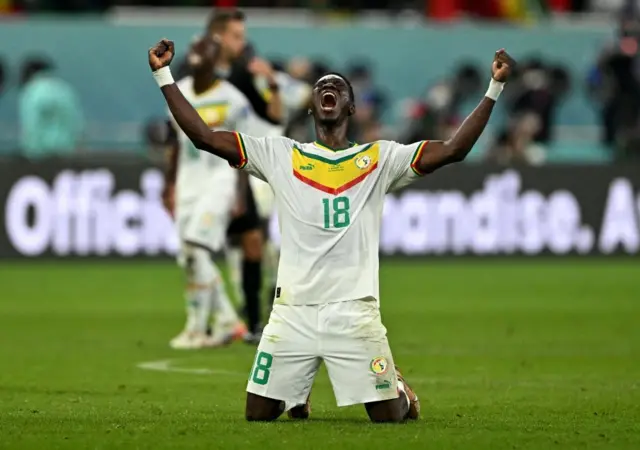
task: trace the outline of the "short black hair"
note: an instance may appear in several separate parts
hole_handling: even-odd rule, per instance
[[[338,72],[332,71],[334,72],[328,72],[317,79],[324,78],[322,77],[333,75],[331,76],[336,76],[343,79],[347,85],[349,92],[349,97],[352,103],[355,103],[355,97],[353,88],[350,82],[347,77],[342,74]]]
[[[240,21],[244,22],[246,18],[245,14],[241,11],[236,9],[221,9],[213,12],[208,21],[207,29],[209,33],[215,33],[224,31],[228,23],[234,21]]]

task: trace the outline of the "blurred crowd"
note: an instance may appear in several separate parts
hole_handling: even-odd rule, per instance
[[[544,14],[552,11],[563,12],[577,12],[584,11],[594,6],[593,3],[602,4],[608,1],[594,2],[590,0],[412,0],[0,0],[0,12],[5,11],[100,11],[116,6],[179,6],[220,7],[301,8],[330,11],[337,10],[345,11],[372,10],[386,10],[392,13],[404,11],[418,11],[436,19],[451,19],[462,15],[480,18],[519,18],[529,13]]]
[[[571,90],[586,90],[601,121],[601,141],[616,159],[639,158],[640,151],[640,61],[638,57],[640,37],[640,18],[633,3],[622,9],[616,39],[606,45],[595,60],[591,70],[581,79],[575,79],[560,62],[519,55],[519,64],[501,102],[505,110],[504,120],[493,127],[490,141],[483,150],[484,159],[503,164],[541,164],[546,163],[550,144],[554,141],[556,129],[556,113]],[[392,139],[401,142],[411,142],[423,139],[448,139],[468,112],[468,105],[476,100],[486,87],[486,68],[462,62],[453,76],[433,84],[410,100],[390,98],[378,83],[367,58],[355,59],[346,67],[333,67],[323,61],[295,58],[289,61],[272,60],[268,62],[274,69],[299,85],[310,86],[323,74],[333,70],[344,73],[353,85],[358,109],[350,130],[352,141],[368,142],[380,139]],[[56,75],[54,62],[45,57],[34,57],[26,60],[18,70],[20,90],[18,117],[20,121],[20,145],[25,156],[34,157],[45,154],[74,152],[79,146],[83,135],[83,113],[75,89]],[[299,141],[310,141],[314,138],[306,103],[298,101],[288,112],[286,127],[287,135]],[[157,128],[152,120],[143,130],[149,144],[158,143]],[[0,60],[0,94],[9,70]],[[395,126],[388,126],[388,111],[399,111]],[[249,46],[242,64],[250,64],[254,56]]]

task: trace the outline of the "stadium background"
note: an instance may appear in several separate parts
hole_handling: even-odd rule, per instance
[[[365,448],[393,441],[403,448],[637,448],[640,443],[640,285],[638,259],[640,248],[640,108],[637,63],[638,24],[636,2],[551,0],[358,2],[305,1],[203,2],[4,1],[0,5],[0,199],[0,448],[245,448],[306,447]],[[172,263],[177,244],[171,221],[161,208],[161,153],[153,127],[163,115],[163,101],[149,73],[145,50],[163,36],[174,39],[181,54],[214,6],[247,6],[249,39],[259,55],[305,78],[325,68],[349,73],[366,115],[358,116],[357,137],[411,141],[414,136],[445,138],[483,93],[493,51],[504,46],[520,63],[518,74],[504,94],[489,127],[466,164],[439,172],[387,200],[381,240],[382,311],[396,358],[423,399],[424,421],[406,428],[371,427],[360,409],[336,410],[327,378],[322,374],[314,391],[314,420],[304,425],[249,426],[242,421],[244,386],[254,349],[238,343],[224,349],[183,354],[170,351],[165,343],[182,321],[181,273]],[[70,148],[34,152],[25,149],[23,102],[25,63],[47,59],[76,102],[78,138]]]

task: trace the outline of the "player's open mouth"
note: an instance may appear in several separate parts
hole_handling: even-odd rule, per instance
[[[332,110],[337,104],[337,98],[336,94],[330,91],[326,91],[322,93],[320,101],[322,109],[325,110]]]

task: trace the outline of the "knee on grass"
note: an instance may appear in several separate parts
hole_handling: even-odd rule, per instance
[[[247,397],[245,412],[245,417],[247,421],[256,421],[267,422],[277,420],[284,410],[284,403],[280,401],[263,397],[249,393]]]
[[[365,406],[368,416],[373,423],[401,423],[405,421],[407,416],[407,411],[404,407],[404,402],[397,399],[396,400],[384,401],[367,404]]]

